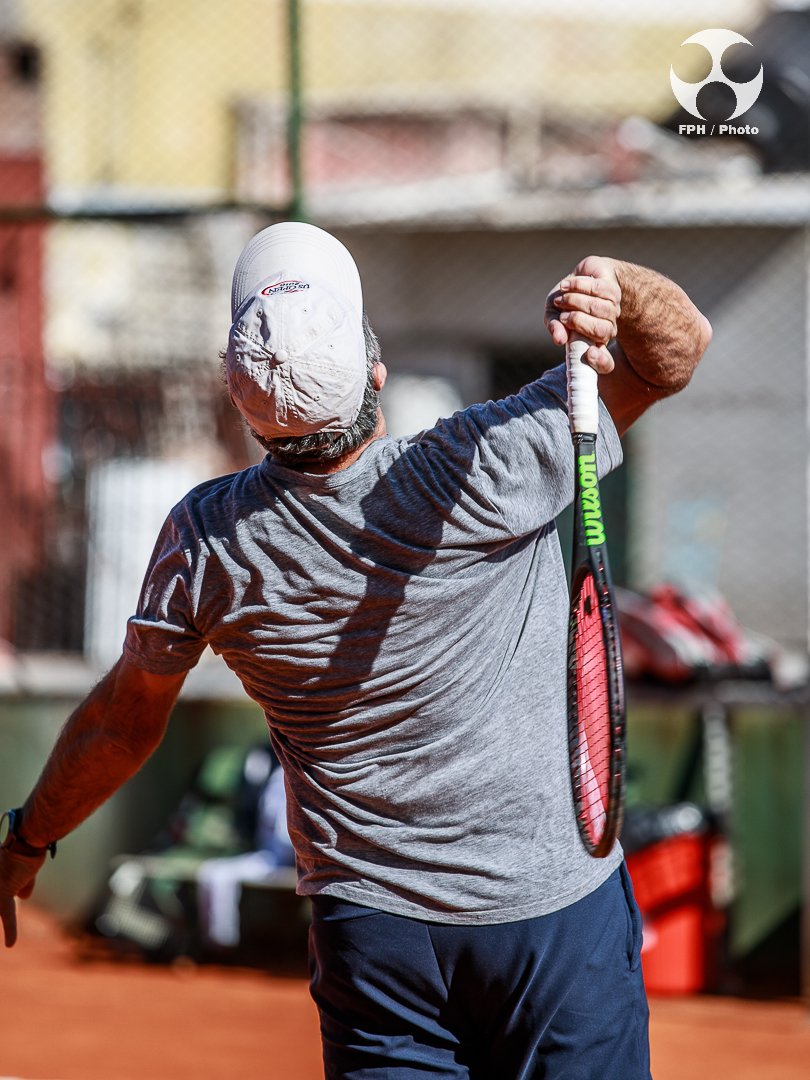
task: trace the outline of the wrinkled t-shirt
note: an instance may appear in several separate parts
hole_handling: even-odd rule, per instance
[[[566,706],[567,587],[554,518],[573,498],[573,455],[565,404],[565,371],[559,367],[505,400],[473,406],[410,438],[378,437],[349,468],[326,476],[283,467],[269,455],[258,465],[194,488],[171,512],[157,540],[136,615],[129,621],[124,653],[131,662],[153,673],[177,673],[194,666],[206,645],[222,656],[263,711],[286,778],[289,828],[296,852],[300,894],[323,894],[425,920],[467,924],[503,922],[541,915],[573,903],[600,885],[622,859],[620,849],[601,861],[587,855],[577,832],[568,765]],[[602,475],[621,461],[620,443],[607,411],[600,404],[599,462]]]

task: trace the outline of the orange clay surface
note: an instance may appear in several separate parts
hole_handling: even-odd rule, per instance
[[[317,1022],[302,967],[289,975],[213,966],[160,967],[108,959],[95,948],[91,955],[77,941],[64,935],[52,919],[29,904],[22,904],[19,943],[13,950],[0,952],[0,1076],[40,1080],[248,1080],[317,1080],[321,1075]],[[654,1080],[806,1080],[810,1075],[810,1011],[797,1001],[759,1002],[713,997],[655,998],[651,1001]]]

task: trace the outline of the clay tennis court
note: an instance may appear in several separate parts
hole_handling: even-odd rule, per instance
[[[30,905],[22,905],[19,945],[0,955],[0,989],[3,1015],[0,1030],[0,1076],[36,1080],[221,1080],[236,1077],[276,1080],[315,1080],[322,1076],[315,1011],[310,1002],[303,970],[271,974],[254,970],[188,965],[161,967],[109,959],[63,933],[51,918]],[[653,1072],[656,1080],[805,1080],[810,1060],[810,1012],[797,999],[761,1002],[710,997],[652,999]]]

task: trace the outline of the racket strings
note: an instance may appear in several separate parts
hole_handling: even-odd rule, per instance
[[[612,749],[608,660],[597,588],[592,574],[588,574],[582,583],[574,609],[575,624],[573,638],[576,680],[576,723],[573,728],[575,743],[571,750],[574,755],[575,795],[581,824],[590,843],[596,847],[604,834],[610,795]]]

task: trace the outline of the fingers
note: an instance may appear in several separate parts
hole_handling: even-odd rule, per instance
[[[581,274],[573,274],[563,279],[557,287],[561,292],[576,292],[586,296],[599,297],[619,304],[621,297],[621,290],[615,278],[609,277],[599,277]]]
[[[568,334],[564,326],[559,320],[559,314],[552,310],[549,314],[547,312],[545,321],[554,345],[563,346],[568,342]]]
[[[5,944],[7,948],[13,947],[17,939],[17,925],[15,896],[26,899],[32,895],[37,873],[46,859],[44,855],[39,857],[17,856],[11,855],[5,847],[0,852],[0,881],[2,885],[0,892],[0,921],[2,921]]]
[[[17,939],[16,907],[14,898],[9,896],[2,896],[0,899],[0,920],[2,921],[5,946],[9,948],[13,947]]]
[[[21,899],[28,899],[33,894],[36,879],[31,879],[31,881],[19,890],[16,895]]]
[[[561,282],[559,290],[551,295],[551,306],[566,331],[579,334],[601,345],[606,345],[617,333],[617,326],[621,311],[620,304],[621,295],[617,285],[611,282],[592,278],[575,277]]]
[[[559,304],[573,305],[568,307],[559,314],[558,318],[567,334],[576,334],[601,345],[606,345],[617,335],[617,324],[610,311],[604,313],[585,311],[578,307],[573,306],[577,301],[563,300]]]
[[[615,364],[614,358],[606,346],[601,346],[591,345],[583,356],[583,359],[601,375],[609,374],[614,370]]]
[[[617,335],[619,318],[621,313],[621,291],[615,277],[594,277],[586,275],[575,274],[563,279],[549,294],[546,301],[545,322],[554,343],[558,345],[566,344],[570,334],[577,334],[601,346],[605,346]],[[607,357],[594,355],[591,359],[594,365],[608,362]]]
[[[570,336],[577,335],[604,347],[617,335],[616,321],[611,318],[596,315],[573,308],[562,311],[550,311],[546,314],[545,323],[554,344],[560,346],[567,345]]]

